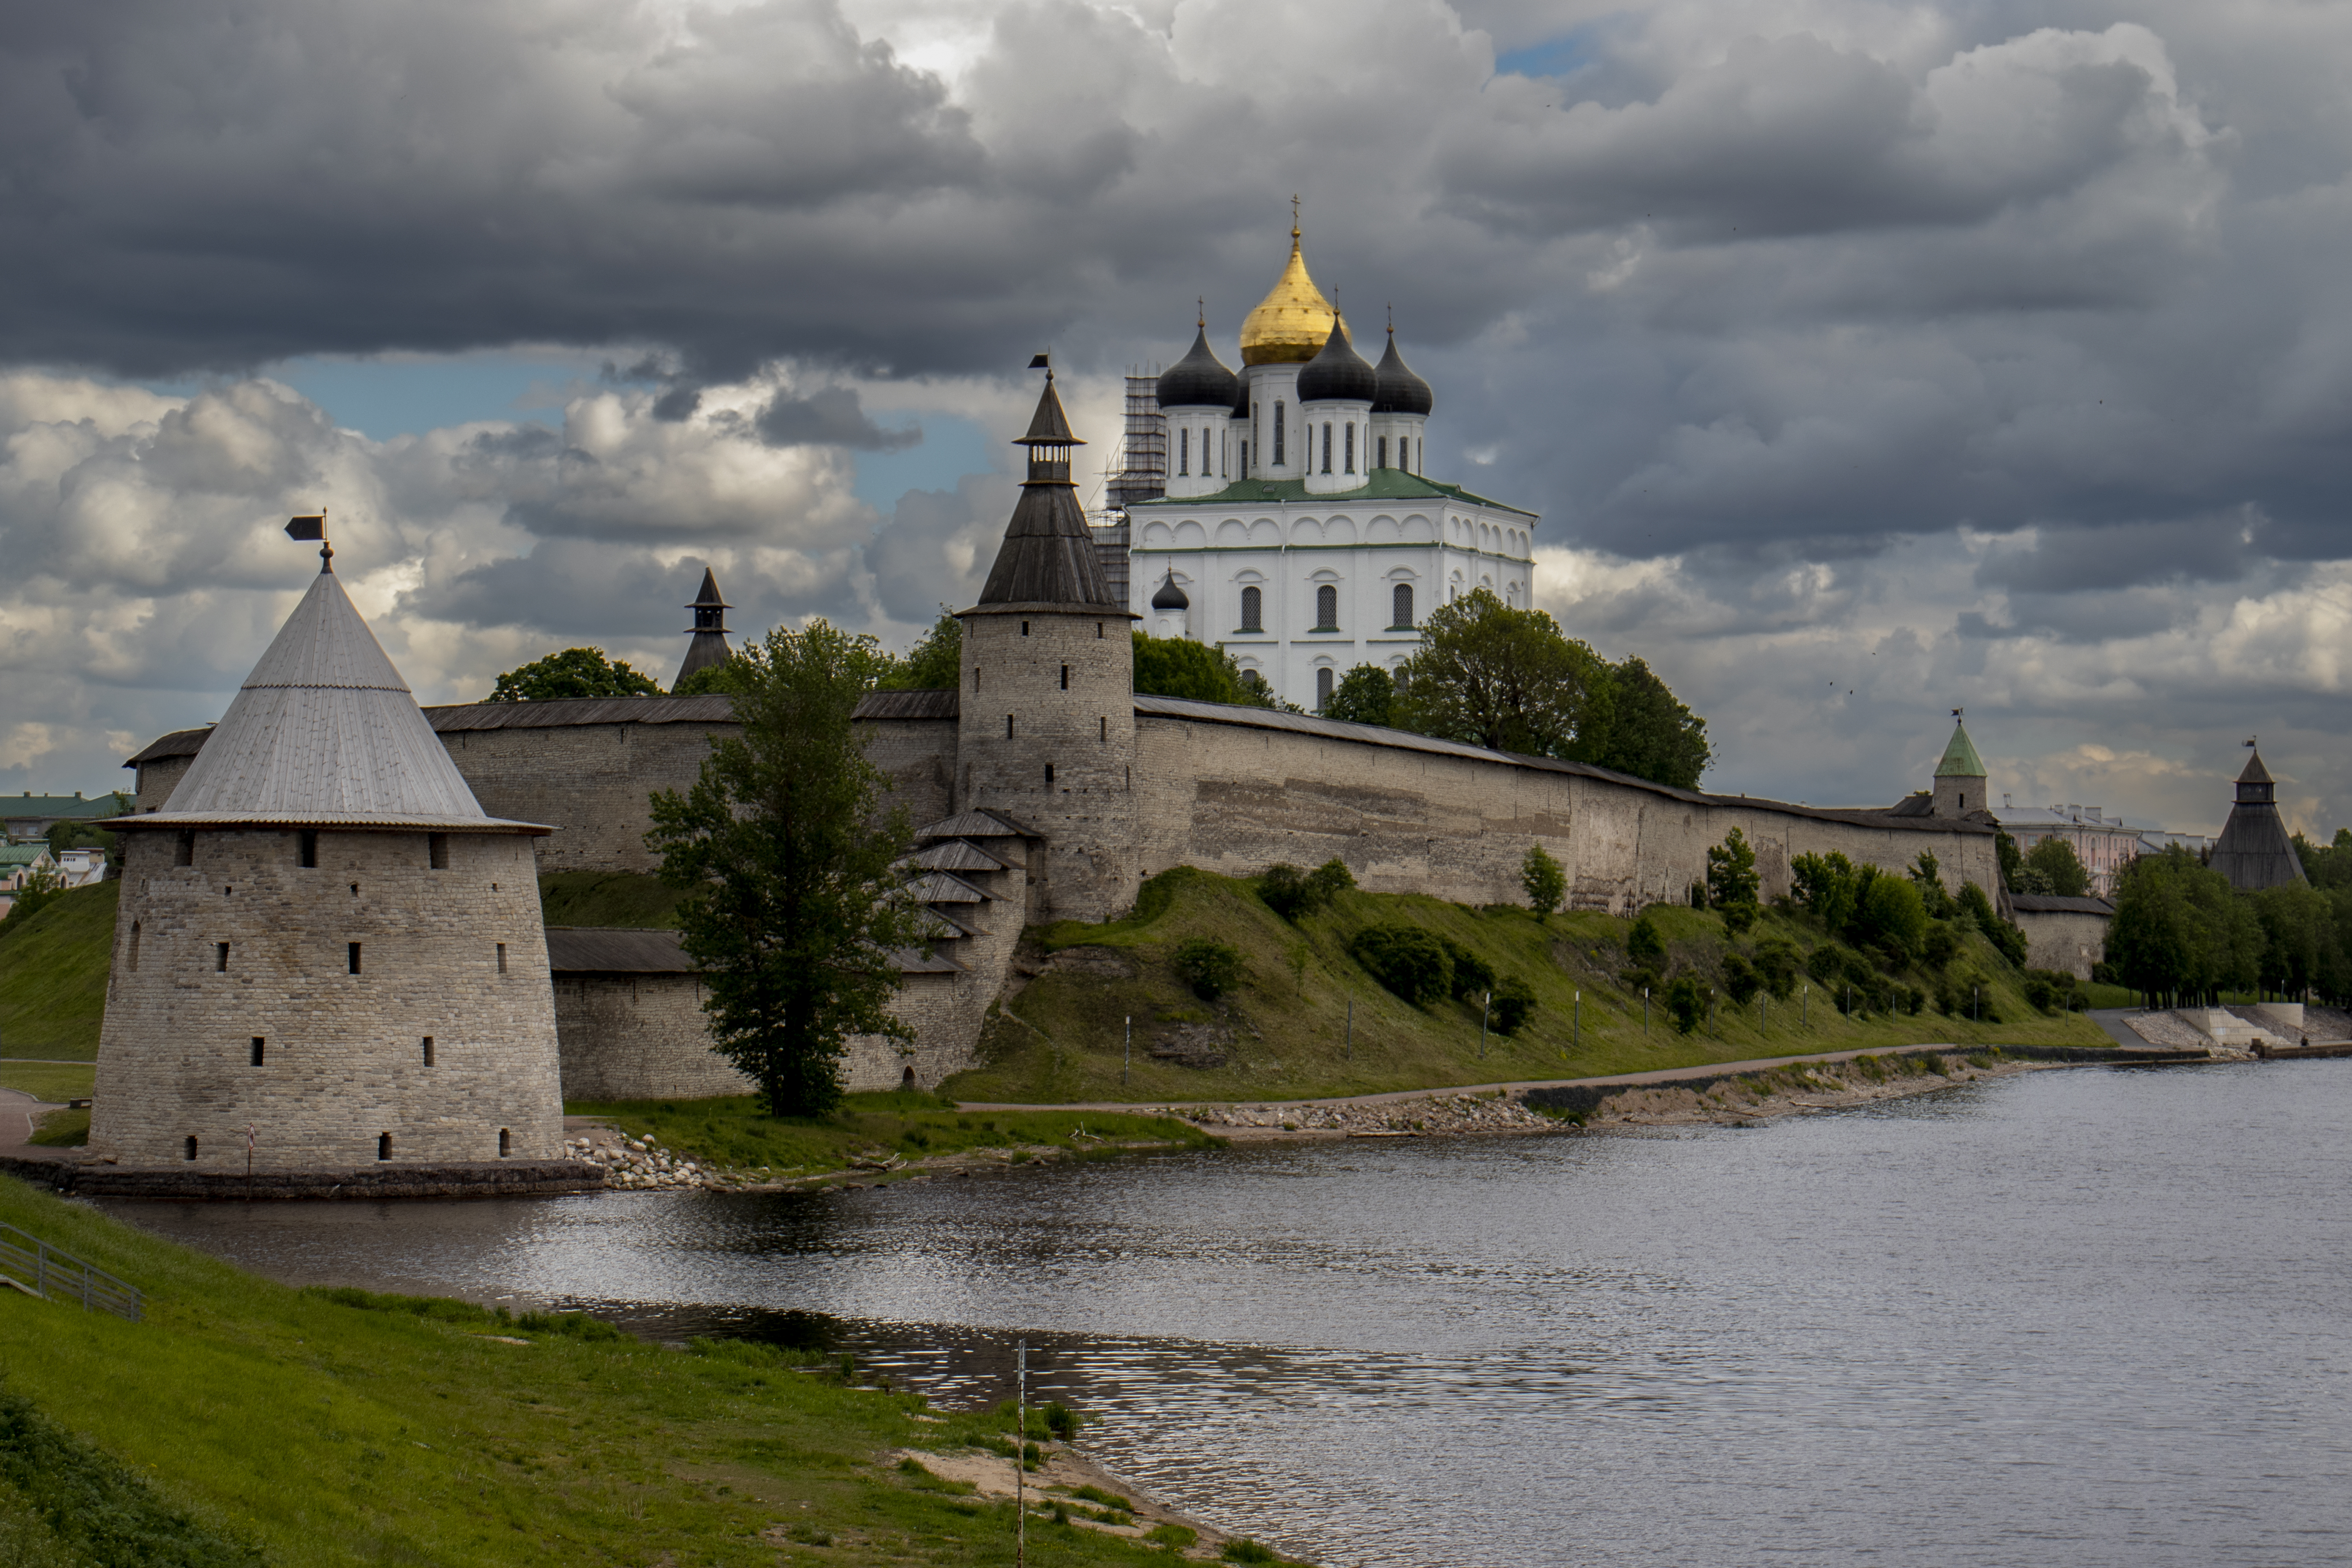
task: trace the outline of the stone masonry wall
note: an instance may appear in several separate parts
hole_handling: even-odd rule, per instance
[[[2019,909],[2012,917],[2026,935],[2028,948],[2027,963],[2030,967],[2069,972],[2088,982],[2094,964],[2104,962],[2105,940],[2110,922],[2109,917],[2091,913],[2065,911],[2029,911]]]
[[[904,809],[911,827],[917,830],[950,815],[953,810],[953,782],[958,725],[954,719],[892,720],[857,721],[868,759],[892,780],[893,788],[881,800],[884,812]]]
[[[1835,850],[1890,870],[1906,869],[1923,848],[1936,853],[1948,889],[1973,879],[1991,893],[1999,885],[1991,831],[1930,819],[1894,819],[1910,826],[1854,824],[1742,803],[1699,804],[1612,781],[1289,731],[1145,715],[1138,719],[1136,779],[1142,875],[1186,863],[1229,875],[1250,875],[1280,859],[1308,867],[1337,855],[1368,890],[1421,892],[1466,902],[1523,901],[1519,867],[1528,846],[1540,841],[1568,872],[1570,907],[1629,915],[1649,902],[1679,901],[1705,873],[1705,850],[1738,825],[1755,848],[1766,899],[1789,891],[1792,856]]]
[[[643,841],[649,821],[648,796],[655,789],[685,789],[698,778],[712,736],[733,732],[734,725],[675,721],[662,724],[619,723],[452,731],[439,737],[484,810],[492,816],[548,826],[558,830],[541,843],[541,869],[655,872],[660,861]]]
[[[162,758],[140,764],[135,772],[136,788],[132,810],[140,814],[161,810],[172,792],[194,761],[194,753],[184,756]]]
[[[752,1082],[710,1048],[700,984],[692,973],[560,974],[553,979],[553,1008],[561,1048],[562,1096],[567,1101],[716,1098],[752,1093]]]
[[[244,1169],[247,1126],[256,1129],[255,1166],[264,1170],[338,1168],[377,1162],[379,1135],[391,1133],[393,1162],[446,1163],[500,1157],[534,1162],[562,1157],[557,1037],[530,838],[514,834],[448,834],[446,869],[431,869],[425,833],[321,832],[316,868],[301,868],[294,830],[200,830],[190,866],[175,865],[178,835],[168,830],[125,833],[123,886],[99,1057],[91,1149],[130,1166]],[[362,943],[360,973],[350,973],[350,942]],[[189,1136],[198,1139],[196,1161],[183,1158]],[[255,1037],[265,1041],[261,1064],[250,1059]],[[424,1037],[434,1038],[433,1063],[424,1061]]]

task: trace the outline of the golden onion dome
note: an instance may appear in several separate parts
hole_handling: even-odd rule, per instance
[[[1239,337],[1244,365],[1308,362],[1319,353],[1334,327],[1337,314],[1308,276],[1300,249],[1300,231],[1294,226],[1290,258],[1278,280],[1244,321]]]

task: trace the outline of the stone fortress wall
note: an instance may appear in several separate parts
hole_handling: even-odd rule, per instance
[[[316,867],[302,868],[294,829],[196,830],[184,865],[177,832],[123,833],[123,887],[103,1023],[90,1148],[128,1166],[243,1171],[248,1126],[257,1171],[361,1167],[388,1157],[407,1163],[557,1160],[562,1153],[556,1044],[531,843],[520,834],[453,831],[444,837],[446,867],[434,869],[425,832],[319,832]],[[349,943],[360,943],[358,972],[352,973]]]

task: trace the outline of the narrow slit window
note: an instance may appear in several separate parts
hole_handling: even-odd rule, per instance
[[[1070,668],[1066,665],[1061,665],[1060,669],[1060,689],[1066,690],[1069,689],[1070,679],[1069,680]]]
[[[176,837],[173,864],[177,867],[193,867],[195,835],[193,829],[181,830]]]
[[[1284,402],[1277,400],[1275,405],[1274,422],[1274,443],[1272,465],[1278,468],[1285,466],[1286,455],[1286,411]]]
[[[1027,637],[1030,634],[1030,623],[1025,620],[1021,623],[1021,636]]]
[[[503,974],[508,973],[508,952],[507,944],[499,942],[495,944],[496,968],[498,973]]]
[[[1345,472],[1354,474],[1356,467],[1356,426],[1352,421],[1346,423],[1344,443]]]
[[[1242,615],[1241,631],[1248,632],[1259,632],[1263,630],[1262,618],[1262,590],[1255,585],[1244,587],[1241,594]]]
[[[1327,421],[1322,424],[1322,458],[1320,468],[1323,473],[1333,472],[1333,425]]]
[[[252,1037],[250,1042],[249,1066],[257,1067],[265,1066],[266,1038],[262,1037]]]
[[[1190,452],[1189,427],[1180,429],[1179,459],[1179,477],[1190,477]]]
[[[230,948],[230,943],[224,942],[215,943],[215,973],[226,973],[228,969]]]
[[[511,1156],[511,1136],[510,1130],[501,1128],[499,1131],[498,1151],[499,1158],[504,1159]]]
[[[435,870],[446,869],[448,866],[448,834],[428,834],[428,868]]]
[[[318,850],[319,833],[315,830],[301,830],[299,834],[299,865],[305,868],[315,868],[319,866]]]
[[[1049,763],[1045,765],[1045,781],[1050,787],[1055,782],[1055,765]]]
[[[1105,623],[1098,621],[1097,626],[1097,640],[1105,638]]]
[[[422,1037],[421,1045],[422,1066],[430,1068],[436,1064],[436,1047],[434,1036]]]
[[[185,1137],[184,1147],[184,1160],[194,1163],[198,1157],[199,1141],[194,1135]]]
[[[348,973],[354,975],[362,973],[362,944],[358,942],[349,942],[347,946]]]
[[[1107,742],[1108,738],[1108,716],[1102,716],[1098,721],[1100,728],[1099,740]]]
[[[1008,713],[1005,717],[1005,738],[1010,740],[1014,738],[1014,716]]]
[[[383,1132],[378,1136],[376,1158],[380,1163],[392,1161],[394,1142],[392,1133]]]
[[[1377,468],[1385,468],[1389,466],[1388,459],[1389,437],[1381,437],[1377,439]]]

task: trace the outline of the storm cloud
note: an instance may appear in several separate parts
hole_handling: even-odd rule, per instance
[[[1202,295],[1221,349],[1280,264],[1296,191],[1314,273],[1368,331],[1384,307],[1437,398],[1431,470],[1539,512],[1545,603],[1612,656],[1637,651],[1715,721],[1722,786],[1864,802],[1916,786],[1958,704],[2016,789],[2211,823],[2251,713],[2299,821],[2352,819],[2343,727],[2352,428],[2352,122],[2339,88],[2352,15],[2302,5],[2096,5],[1308,0],[1038,0],[982,11],[940,0],[767,0],[727,7],[558,0],[503,5],[152,2],[9,10],[0,21],[0,637],[22,721],[0,739],[0,773],[48,788],[47,759],[87,758],[231,684],[285,595],[272,513],[333,501],[341,553],[419,689],[458,695],[551,638],[604,641],[667,672],[677,582],[714,564],[747,626],[819,614],[900,640],[983,574],[1011,489],[1006,466],[861,500],[859,461],[921,446],[934,411],[1017,434],[1028,353],[1050,344],[1098,455],[1115,446],[1116,373],[1180,354]],[[267,376],[293,356],[473,351],[568,344],[635,367],[566,397],[560,416],[459,423],[376,443]]]

